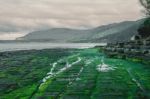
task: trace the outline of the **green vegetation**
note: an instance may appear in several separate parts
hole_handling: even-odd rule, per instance
[[[92,49],[85,49],[81,50],[69,49],[70,50],[64,49],[43,50],[37,51],[26,51],[8,52],[0,53],[1,56],[0,61],[0,66],[1,70],[0,75],[0,91],[1,99],[146,99],[150,98],[150,76],[149,78],[150,72],[150,66],[142,64],[134,58],[135,62],[127,60],[108,58],[96,48]]]

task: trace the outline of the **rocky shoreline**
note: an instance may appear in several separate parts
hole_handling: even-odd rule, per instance
[[[138,34],[137,36],[132,37],[130,41],[128,42],[123,42],[111,43],[107,44],[107,46],[103,48],[105,54],[110,57],[121,58],[126,59],[130,59],[134,61],[137,61],[142,62],[148,64],[150,64],[150,37],[148,37],[145,39],[141,38]]]

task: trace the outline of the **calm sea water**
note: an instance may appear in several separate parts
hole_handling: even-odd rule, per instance
[[[107,44],[101,43],[47,43],[49,42],[45,43],[41,43],[37,42],[39,43],[35,42],[31,42],[29,43],[0,43],[0,50],[1,52],[6,51],[22,50],[26,50],[37,49],[44,49],[59,48],[77,48],[81,49],[84,48],[88,48],[96,46],[104,46]]]

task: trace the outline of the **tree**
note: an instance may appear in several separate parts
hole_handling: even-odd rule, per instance
[[[150,13],[150,0],[140,0],[141,5],[145,8],[146,12],[146,13],[149,17]]]
[[[139,35],[141,35],[142,38],[149,38],[150,36],[150,0],[140,0],[141,5],[145,8],[146,12],[147,18],[141,27],[138,29]]]

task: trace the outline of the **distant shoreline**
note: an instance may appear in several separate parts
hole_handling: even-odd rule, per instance
[[[31,43],[27,42],[29,43],[25,42],[20,42],[14,43],[10,42],[12,43],[0,43],[0,52],[12,51],[27,50],[35,50],[50,49],[79,49],[92,48],[98,46],[106,46],[106,43],[58,43],[42,42],[29,42]]]

